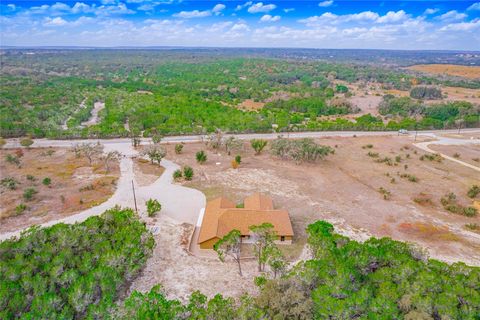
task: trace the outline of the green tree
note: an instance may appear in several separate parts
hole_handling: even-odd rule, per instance
[[[161,161],[164,157],[165,157],[167,152],[165,148],[163,146],[157,145],[148,145],[141,151],[141,155],[146,156],[150,159],[151,163],[153,164],[156,162],[160,167]]]
[[[220,260],[224,263],[226,256],[230,256],[237,263],[240,276],[242,276],[242,272],[240,260],[241,258],[241,234],[239,230],[234,229],[227,234],[222,238],[214,244],[214,249],[217,253]]]
[[[185,166],[183,169],[183,175],[186,181],[187,180],[192,180],[194,173],[193,168],[192,168],[189,166]]]
[[[160,212],[162,207],[158,200],[154,199],[150,199],[146,201],[147,213],[149,217],[153,217],[154,216],[159,212]]]
[[[176,144],[175,147],[175,153],[177,154],[181,154],[184,146],[182,145],[184,144]]]
[[[206,153],[202,150],[196,153],[196,159],[199,164],[203,164],[207,161],[207,157]]]
[[[249,227],[251,233],[250,236],[253,241],[254,245],[254,252],[257,259],[258,265],[258,271],[262,272],[265,268],[265,264],[267,263],[270,253],[273,253],[273,250],[268,250],[266,249],[274,245],[274,241],[276,237],[276,234],[274,230],[274,226],[270,223],[264,223],[260,225],[253,225]]]
[[[251,145],[254,150],[255,150],[255,154],[257,155],[261,154],[262,150],[264,149],[268,142],[266,140],[260,139],[254,139],[252,140],[251,141]]]

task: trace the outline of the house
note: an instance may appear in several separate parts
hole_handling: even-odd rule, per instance
[[[239,230],[242,236],[242,242],[248,243],[250,240],[250,232],[249,227],[253,225],[258,225],[267,222],[273,225],[278,238],[276,243],[285,244],[290,244],[294,234],[288,212],[286,210],[274,209],[272,199],[264,194],[256,193],[245,199],[243,208],[237,208],[235,203],[224,197],[221,197],[208,202],[206,206],[201,224],[198,241],[201,249],[212,249],[214,244],[221,238],[231,231],[235,229]]]

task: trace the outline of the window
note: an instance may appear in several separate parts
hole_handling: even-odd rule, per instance
[[[285,236],[281,236],[281,240],[280,238],[281,241],[285,241]]]

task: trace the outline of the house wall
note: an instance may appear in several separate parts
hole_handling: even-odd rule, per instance
[[[213,249],[213,245],[220,240],[218,237],[216,237],[209,240],[205,241],[201,243],[200,244],[200,248],[203,249]]]

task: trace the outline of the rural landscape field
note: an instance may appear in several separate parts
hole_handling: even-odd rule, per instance
[[[113,0],[76,2],[36,1],[1,1],[0,91],[0,319],[434,319],[480,319],[480,37],[480,2],[425,2],[305,1],[240,2]]]

